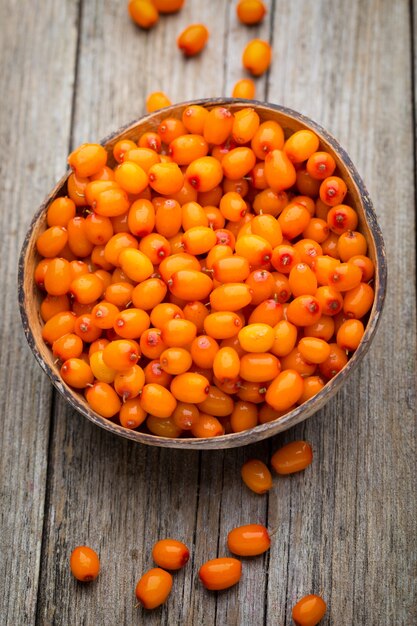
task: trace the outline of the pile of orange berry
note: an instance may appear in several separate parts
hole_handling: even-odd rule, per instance
[[[358,230],[358,216],[354,208],[344,202],[348,188],[338,175],[334,158],[320,147],[319,139],[311,129],[288,133],[276,121],[262,120],[252,107],[233,112],[227,107],[186,106],[181,119],[170,117],[139,137],[117,141],[108,164],[107,150],[99,144],[83,144],[68,157],[71,168],[66,196],[55,199],[47,209],[47,228],[37,239],[37,250],[43,258],[36,267],[35,282],[46,294],[39,310],[44,323],[42,334],[60,365],[62,379],[72,388],[83,391],[92,410],[131,429],[142,427],[154,435],[170,437],[210,437],[239,432],[281,417],[319,392],[344,366],[361,341],[366,316],[373,303],[373,263],[367,256],[367,240]]]
[[[227,549],[234,557],[223,556],[212,559],[204,563],[199,569],[199,580],[208,591],[222,591],[235,585],[240,581],[242,574],[242,561],[235,557],[245,558],[259,556],[270,549],[272,535],[264,525],[252,523],[232,529],[227,536]],[[175,539],[167,538],[156,542],[152,550],[152,558],[157,566],[145,572],[136,585],[135,592],[136,598],[145,609],[155,609],[167,601],[173,586],[173,577],[170,572],[179,570],[189,562],[190,551],[185,544]],[[302,471],[311,464],[313,456],[311,446],[305,441],[295,441],[278,449],[271,457],[271,465],[277,474],[286,475]],[[96,551],[86,546],[79,546],[73,550],[70,559],[70,568],[75,578],[82,582],[89,582],[97,578],[100,570],[100,561]],[[326,613],[327,607],[325,601],[318,595],[307,595],[299,600],[292,610],[292,618],[297,626],[316,626]],[[261,461],[254,459],[245,462],[241,472],[243,481],[253,491],[259,494],[267,492],[272,486],[272,477],[266,465]]]

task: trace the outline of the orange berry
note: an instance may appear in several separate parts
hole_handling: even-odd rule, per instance
[[[314,260],[317,256],[322,255],[322,249],[318,242],[310,239],[302,239],[292,245],[297,254],[301,262],[305,263],[311,267],[312,267]]]
[[[177,406],[177,400],[169,390],[159,384],[149,383],[143,387],[141,395],[141,407],[145,412],[158,418],[169,418]]]
[[[313,375],[316,371],[316,364],[309,362],[305,359],[301,353],[298,348],[294,348],[290,353],[282,357],[281,358],[281,364],[282,370],[294,370],[303,377]]]
[[[202,24],[192,24],[185,29],[178,37],[177,42],[178,47],[183,53],[187,57],[195,55],[202,51],[206,44],[209,36],[209,30]]]
[[[168,14],[169,13],[174,13],[180,10],[183,5],[185,0],[152,0],[153,4],[160,13]]]
[[[129,399],[135,398],[140,394],[145,382],[145,376],[142,368],[137,365],[135,365],[128,370],[124,370],[121,372],[117,372],[114,381],[114,387],[119,396],[121,396],[124,402]]]
[[[194,437],[199,438],[209,438],[223,435],[225,431],[223,426],[221,422],[215,417],[211,415],[204,413],[200,413],[198,418],[191,428],[191,432]]]
[[[204,320],[204,331],[210,336],[216,339],[225,339],[237,335],[242,327],[242,321],[236,313],[228,311],[210,313]]]
[[[187,180],[191,186],[199,192],[206,192],[216,187],[221,181],[223,177],[223,170],[221,165],[218,160],[211,156],[207,156],[199,158],[194,161],[187,167],[185,175]]]
[[[260,0],[240,0],[236,8],[237,16],[240,21],[244,24],[248,25],[252,25],[257,24],[262,21],[266,13],[266,8],[264,3]]]
[[[158,270],[163,280],[167,283],[175,273],[182,270],[193,270],[199,272],[201,268],[199,261],[195,256],[185,253],[178,253],[170,256],[163,260],[160,264]]]
[[[307,595],[297,602],[297,603],[292,610],[292,616],[296,626],[316,626],[321,621],[325,614],[327,609],[327,605],[322,598],[316,595]]]
[[[210,112],[205,108],[199,105],[192,105],[185,108],[182,115],[182,120],[184,125],[189,133],[203,135],[205,122]],[[208,141],[206,137],[206,141]]]
[[[92,318],[96,326],[101,329],[109,329],[113,327],[114,322],[119,314],[119,310],[117,306],[109,302],[103,300],[94,306],[91,312]]]
[[[298,349],[303,358],[308,362],[313,364],[317,364],[322,362],[326,360],[330,353],[330,348],[329,344],[325,341],[319,338],[311,337],[305,337],[300,340],[298,345]]]
[[[216,354],[219,349],[217,342],[211,337],[207,335],[200,335],[193,340],[191,344],[190,350],[193,361],[199,367],[207,369],[212,368]]]
[[[150,325],[150,319],[148,314],[143,310],[136,308],[129,308],[117,314],[114,320],[113,327],[119,336],[128,339],[135,339],[140,337],[144,331],[148,329]]]
[[[337,345],[343,350],[352,351],[356,350],[360,343],[364,333],[364,325],[360,320],[354,319],[349,319],[341,324],[336,336]]]
[[[194,404],[184,403],[179,402],[177,406],[172,415],[172,419],[177,427],[182,430],[190,430],[195,423],[198,419],[199,415],[199,410]]]
[[[213,363],[213,372],[216,377],[221,380],[228,379],[232,379],[238,376],[240,368],[240,363],[239,356],[233,348],[225,347],[217,351]]]
[[[265,401],[265,396],[267,389],[264,383],[256,383],[245,381],[239,381],[238,389],[233,391],[236,393],[240,400],[256,403],[256,404],[261,403]]]
[[[228,138],[232,130],[234,117],[230,110],[224,107],[214,107],[205,118],[203,131],[205,140],[210,144],[219,145],[224,143]]]
[[[320,199],[326,204],[331,206],[335,206],[341,204],[347,192],[347,187],[345,182],[340,177],[334,176],[329,176],[323,180],[320,186]]]
[[[324,315],[314,324],[304,327],[304,335],[307,337],[315,337],[323,340],[328,342],[332,337],[334,333],[335,329],[335,323],[333,318],[329,316]]]
[[[77,358],[81,356],[83,349],[83,343],[81,339],[77,335],[72,333],[68,333],[59,338],[53,342],[52,347],[52,351],[54,356],[62,361],[66,361],[69,359]]]
[[[358,224],[358,216],[355,210],[346,205],[340,204],[331,208],[327,215],[327,223],[330,229],[335,233],[339,235],[347,231],[354,231]]]
[[[177,305],[169,303],[160,303],[154,307],[150,315],[152,325],[156,328],[161,328],[165,325],[167,321],[174,319],[183,319],[184,315],[181,309]]]
[[[265,553],[270,547],[270,537],[267,528],[259,524],[251,524],[235,528],[229,532],[227,540],[227,545],[230,552],[239,556],[255,556]]]
[[[140,356],[139,346],[133,341],[125,339],[118,339],[110,342],[103,350],[103,360],[107,366],[118,371],[121,371],[129,369],[136,364]]]
[[[261,494],[265,493],[272,488],[272,476],[267,466],[261,461],[254,459],[248,461],[242,466],[241,471],[242,480],[246,485],[247,487],[256,493]]]
[[[191,322],[185,319],[170,319],[161,327],[162,335],[162,340],[167,347],[179,347],[186,346],[192,342],[195,339],[197,330],[195,325]]]
[[[319,367],[320,373],[324,376],[329,379],[333,377],[340,372],[347,363],[348,359],[345,351],[340,348],[336,343],[331,343],[333,344],[329,344],[331,349],[330,353],[326,360],[320,363]]]
[[[204,138],[200,135],[194,134],[190,134],[186,135],[182,135],[174,139],[169,146],[169,154],[173,160],[175,162],[179,165],[188,165],[197,158],[205,157],[208,153],[208,145]]]
[[[145,609],[154,609],[165,603],[171,591],[173,582],[172,575],[160,568],[153,568],[146,572],[137,583],[135,590],[135,594],[137,599]]]
[[[74,172],[69,177],[67,183],[67,191],[68,195],[73,201],[77,207],[82,207],[86,205],[85,191],[87,186],[90,181],[89,178],[85,178],[77,176]]]
[[[284,145],[284,150],[290,160],[294,163],[301,163],[309,158],[312,154],[316,152],[319,146],[319,140],[316,134],[309,130],[304,129],[295,132],[287,139]]]
[[[132,248],[127,248],[122,250],[119,256],[119,262],[122,269],[128,277],[137,282],[143,281],[150,277],[154,270],[153,266],[150,260],[142,251]]]
[[[307,227],[311,219],[309,211],[301,204],[291,204],[284,208],[278,218],[278,222],[281,228],[284,237],[291,240],[300,235]]]
[[[168,388],[171,382],[173,377],[164,371],[161,367],[159,360],[155,359],[148,363],[148,364],[144,369],[145,376],[145,380],[146,384],[157,384],[163,387]]]
[[[98,172],[106,165],[107,159],[107,153],[104,147],[98,144],[89,144],[83,144],[70,154],[68,158],[68,162],[70,166],[75,172],[77,176],[84,178],[91,176]]]
[[[155,220],[155,230],[160,234],[166,237],[173,237],[179,232],[181,227],[182,213],[181,207],[178,202],[172,199],[161,198],[160,201],[156,207]]]
[[[297,297],[289,303],[287,311],[287,317],[288,321],[298,326],[307,326],[313,324],[319,320],[322,314],[322,307],[317,297],[307,295],[303,295]]]
[[[225,193],[221,199],[220,202],[219,208],[221,212],[225,219],[232,221],[238,221],[244,216],[247,211],[247,205],[245,201],[239,193],[232,191]]]
[[[274,280],[274,286],[272,295],[277,302],[282,304],[287,302],[291,296],[291,290],[289,285],[289,281],[288,277],[284,274],[277,272],[272,272],[273,282]]]
[[[313,397],[324,387],[324,383],[322,379],[318,376],[308,376],[303,378],[303,392],[301,396],[298,401],[298,404],[301,404]]]
[[[101,191],[97,196],[96,200],[93,201],[92,208],[98,214],[107,217],[114,217],[122,215],[129,209],[129,200],[126,191],[120,187],[111,186],[113,187]]]
[[[254,99],[256,90],[254,82],[250,79],[241,79],[235,83],[232,94],[232,98],[245,99]]]
[[[234,405],[232,398],[224,391],[217,386],[211,384],[206,399],[198,404],[198,408],[203,413],[218,417],[224,417],[229,415],[232,413]]]
[[[160,330],[156,328],[149,328],[143,332],[140,338],[140,348],[144,356],[150,359],[158,359],[167,346],[162,339],[162,334]]]
[[[105,300],[115,305],[115,306],[124,308],[128,305],[132,298],[133,287],[130,283],[122,281],[123,282],[114,283],[107,287],[105,291],[104,296]]]
[[[260,323],[265,323],[273,327],[282,319],[282,308],[281,304],[274,299],[267,299],[262,302],[254,309],[249,317],[248,322],[249,324]]]
[[[107,243],[114,233],[112,222],[108,217],[101,216],[92,212],[85,220],[84,226],[86,236],[91,243],[97,246],[100,246]]]
[[[92,549],[86,546],[77,546],[72,552],[70,558],[70,568],[73,575],[76,579],[82,582],[88,582],[96,579],[99,574],[100,568],[100,562],[97,553]]]
[[[237,239],[235,248],[237,255],[241,256],[247,259],[250,265],[257,266],[267,265],[271,261],[272,255],[272,245],[265,239],[257,235],[245,235]]]
[[[65,383],[73,387],[81,389],[92,383],[94,379],[94,376],[90,367],[82,358],[70,358],[63,363],[60,372],[61,376]]]
[[[346,231],[340,235],[337,245],[337,249],[341,260],[347,262],[351,257],[359,255],[365,255],[367,250],[367,243],[365,237],[360,232],[354,231]]]
[[[48,263],[44,278],[44,288],[46,289],[47,293],[53,296],[61,296],[66,294],[69,290],[71,285],[72,279],[70,267],[70,263],[66,260],[61,258],[54,258]]]
[[[177,400],[183,402],[195,403],[197,404],[203,402],[207,397],[209,390],[209,381],[203,376],[196,373],[188,372],[175,376],[171,383],[170,388],[171,392],[176,399]]]
[[[374,298],[374,291],[372,287],[366,283],[361,283],[353,289],[346,292],[343,303],[343,311],[348,318],[354,318],[358,319],[363,317],[369,311],[372,306]]]
[[[219,207],[210,205],[205,205],[203,208],[207,218],[207,222],[209,226],[215,229],[220,229],[224,227],[225,223],[225,219],[221,213]],[[219,195],[222,197],[222,194]],[[206,192],[209,193],[211,192]],[[220,203],[220,198],[219,201]]]
[[[184,300],[192,301],[196,299],[201,300],[205,300],[208,296],[212,289],[212,280],[205,274],[199,271],[186,269],[175,272],[168,281],[169,288],[172,294],[181,299]]]
[[[302,470],[311,464],[313,457],[312,448],[306,441],[294,441],[278,449],[271,457],[271,464],[273,468],[278,474],[283,475],[291,474]]]
[[[135,287],[132,292],[132,302],[134,306],[148,311],[152,309],[165,298],[167,291],[167,287],[161,279],[157,278],[149,278],[142,282]]]
[[[341,263],[330,273],[328,282],[330,286],[334,287],[337,291],[348,291],[358,286],[362,278],[362,272],[360,268],[351,263]]]
[[[40,312],[42,320],[45,322],[47,321],[56,314],[62,312],[70,310],[69,298],[65,294],[60,296],[55,296],[47,295],[43,300],[40,307]]]
[[[130,429],[136,429],[145,421],[147,413],[141,407],[139,398],[134,398],[125,401],[122,406],[120,410],[119,417],[120,424],[124,427]]]
[[[305,295],[314,295],[317,290],[317,279],[314,273],[306,263],[299,263],[294,266],[289,275],[289,286],[294,297]]]
[[[320,286],[316,292],[315,297],[319,303],[321,309],[322,315],[333,316],[338,314],[342,308],[343,304],[343,298],[339,291],[329,286]],[[315,322],[311,322],[312,325]]]
[[[152,558],[159,567],[170,570],[179,570],[189,561],[189,551],[185,544],[179,541],[172,539],[163,539],[155,543],[152,550]]]
[[[235,255],[217,260],[213,265],[214,278],[221,283],[236,282],[241,282],[248,278],[250,271],[250,267],[248,261],[244,256]]]
[[[242,64],[249,72],[255,76],[259,76],[265,72],[270,66],[272,55],[272,49],[268,42],[257,39],[253,39],[245,47],[242,57]]]
[[[49,258],[58,256],[60,252],[62,252],[68,240],[68,234],[66,228],[59,226],[52,226],[43,232],[37,239],[36,244],[37,250],[41,256]]]
[[[251,382],[264,382],[272,380],[280,373],[281,369],[279,360],[272,354],[263,352],[257,353],[252,352],[243,356],[240,361],[240,369],[239,374],[242,379]]]
[[[124,160],[133,162],[140,166],[147,174],[151,166],[160,162],[160,156],[153,150],[149,148],[143,147],[135,147],[128,151],[125,155]]]
[[[104,353],[102,349],[92,353],[89,357],[90,359],[90,366],[94,376],[98,381],[108,383],[108,384],[113,383],[116,377],[117,371],[107,366],[104,362],[102,354]]]
[[[270,350],[274,342],[274,332],[271,326],[263,323],[256,323],[254,324],[249,324],[239,331],[238,338],[241,346],[245,351],[254,353],[267,352]]]
[[[130,194],[139,194],[148,186],[148,177],[145,171],[136,163],[132,161],[126,160],[115,169],[115,180],[123,190]]]
[[[144,148],[148,148],[160,154],[162,143],[161,139],[157,133],[153,132],[145,132],[140,138],[138,142],[138,146]],[[131,142],[133,145],[127,149],[128,150],[138,147],[132,142]]]
[[[85,342],[89,343],[96,340],[100,337],[102,331],[95,323],[95,319],[90,313],[85,313],[78,316],[75,322],[74,327],[74,332]]]
[[[178,347],[170,347],[163,351],[159,357],[162,369],[168,373],[174,375],[178,375],[188,371],[192,364],[192,358],[188,350]]]
[[[216,243],[216,236],[213,230],[206,226],[196,226],[192,228],[189,228],[184,234],[182,238],[185,251],[190,254],[195,255],[200,255],[208,252]]]
[[[237,401],[234,405],[233,410],[230,416],[230,423],[232,432],[240,432],[247,430],[256,426],[258,422],[258,410],[256,404],[242,401]]]
[[[222,166],[224,175],[231,180],[239,179],[247,175],[253,168],[256,162],[256,158],[254,153],[250,148],[241,146],[230,150],[224,157],[221,164]]]
[[[153,434],[159,437],[172,438],[176,438],[180,437],[182,431],[176,425],[172,418],[173,417],[165,418],[156,417],[152,415],[148,415],[146,422],[146,426],[149,431]]]
[[[59,197],[52,201],[47,210],[47,223],[48,227],[59,226],[65,228],[69,220],[75,217],[76,209],[74,201],[66,196],[64,197]]]
[[[238,144],[246,144],[253,138],[259,127],[260,121],[259,116],[253,108],[246,108],[235,112],[232,130],[232,136],[234,141]]]
[[[146,109],[149,114],[157,110],[170,106],[172,103],[169,99],[164,92],[152,92],[147,96],[146,101]]]
[[[238,559],[224,557],[222,558],[218,558],[208,561],[201,566],[199,570],[199,577],[203,585],[209,590],[222,590],[230,587],[238,583],[241,577],[242,564]]]
[[[177,138],[185,135],[186,129],[181,120],[173,117],[169,117],[164,119],[160,124],[158,128],[158,134],[163,142],[168,145],[172,142]],[[171,162],[172,160],[170,155],[161,155],[161,161]]]
[[[202,302],[198,301],[193,301],[187,303],[184,307],[183,311],[185,319],[193,323],[196,326],[198,334],[204,331],[204,320],[208,315],[209,313],[206,306]]]
[[[128,10],[131,18],[137,25],[146,30],[151,28],[159,21],[159,13],[153,3],[146,0],[130,0],[128,7]],[[157,109],[150,108],[152,109],[147,108],[148,112],[150,112]]]
[[[287,410],[299,400],[303,391],[303,380],[299,373],[294,370],[289,369],[281,372],[271,383],[266,392],[266,400],[270,406],[279,411]]]
[[[104,288],[102,281],[94,274],[84,274],[74,279],[70,284],[70,292],[79,303],[84,304],[88,304],[94,302],[102,295]]]
[[[165,163],[155,163],[149,170],[148,176],[150,186],[159,194],[164,195],[168,195],[179,192],[183,185],[184,181],[184,177],[178,165],[172,162]]]
[[[372,260],[367,257],[363,255],[356,255],[349,258],[348,263],[352,263],[361,269],[362,275],[362,282],[367,283],[373,278],[375,269]]]
[[[234,311],[238,311],[248,305],[252,299],[250,287],[243,283],[229,283],[214,289],[210,295],[210,302],[212,311],[220,311],[225,310]]]
[[[63,312],[57,313],[50,318],[42,329],[42,339],[51,345],[58,339],[64,335],[75,332],[74,331],[76,316],[71,311],[61,311]]]
[[[287,414],[292,408],[292,407],[286,410],[281,411],[277,411],[267,404],[265,403],[260,407],[259,413],[258,420],[260,424],[268,423],[269,422],[274,421]]]
[[[333,174],[336,167],[336,164],[334,159],[329,153],[325,152],[315,152],[310,155],[307,161],[306,168],[310,176],[314,178],[319,180],[323,180]]]

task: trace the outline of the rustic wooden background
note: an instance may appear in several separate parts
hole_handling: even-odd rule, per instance
[[[139,30],[128,20],[125,0],[34,0],[30,5],[16,0],[0,0],[0,169],[1,270],[0,365],[1,446],[0,623],[10,626],[147,625],[289,626],[291,607],[302,594],[320,592],[329,604],[325,626],[396,626],[417,624],[416,605],[415,352],[415,83],[413,57],[417,10],[406,0],[268,0],[268,17],[261,26],[249,29],[236,22],[234,0],[188,0],[181,14],[165,17],[149,34]],[[82,141],[97,140],[143,113],[146,93],[163,88],[175,102],[195,97],[230,95],[234,82],[243,75],[240,58],[244,43],[256,35],[271,40],[275,52],[272,70],[257,82],[257,97],[298,109],[328,128],[346,148],[365,180],[379,216],[388,251],[389,285],[383,320],[369,354],[342,393],[314,417],[278,438],[246,449],[201,453],[146,448],[114,437],[67,409],[35,362],[24,340],[16,304],[16,264],[24,233],[37,206],[65,169],[68,150]],[[204,592],[195,577],[201,562],[224,552],[227,532],[238,524],[260,521],[277,530],[269,555],[245,563],[243,581],[235,588],[219,595]],[[184,540],[192,550],[192,562],[175,577],[175,588],[166,606],[150,614],[134,608],[133,585],[149,564],[152,542],[167,535]],[[253,455],[266,460],[278,444],[304,437],[314,445],[315,463],[304,473],[276,481],[269,496],[259,497],[242,487],[239,472],[242,462]],[[90,586],[77,585],[68,571],[68,557],[73,547],[84,542],[99,550],[103,574]],[[182,60],[174,40],[185,24],[202,20],[212,32],[208,47],[198,59]]]

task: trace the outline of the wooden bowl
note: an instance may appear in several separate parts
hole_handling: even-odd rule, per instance
[[[276,421],[263,424],[244,432],[230,434],[214,438],[165,438],[126,429],[92,411],[82,395],[66,385],[61,379],[51,351],[43,341],[41,334],[43,324],[39,313],[41,297],[33,279],[35,266],[40,259],[36,249],[36,238],[45,229],[47,207],[55,198],[66,194],[66,186],[69,172],[61,179],[38,210],[29,228],[22,247],[18,272],[20,310],[26,338],[37,360],[56,388],[72,407],[96,424],[115,434],[146,444],[165,447],[195,449],[215,449],[236,447],[256,442],[285,430],[304,420],[320,409],[340,388],[366,353],[374,336],[383,306],[386,284],[386,262],[383,238],[369,195],[360,177],[347,154],[334,138],[317,124],[299,113],[277,105],[253,101],[222,98],[213,100],[196,100],[172,106],[146,116],[120,129],[102,142],[109,152],[109,162],[114,164],[112,150],[115,143],[122,138],[137,140],[143,132],[156,129],[159,123],[168,116],[180,117],[184,109],[193,103],[207,107],[225,105],[233,111],[252,105],[263,120],[277,120],[288,134],[301,129],[312,129],[320,139],[321,148],[332,154],[336,161],[339,175],[345,180],[348,188],[347,203],[354,206],[359,216],[359,228],[368,241],[368,253],[374,262],[376,270],[374,280],[375,298],[361,343],[345,367],[314,397]]]

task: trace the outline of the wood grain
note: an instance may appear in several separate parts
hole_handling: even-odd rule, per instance
[[[1,252],[0,292],[2,300],[0,328],[1,449],[0,460],[0,554],[0,621],[4,624],[34,624],[37,596],[47,468],[50,409],[52,390],[43,373],[34,363],[23,334],[17,312],[16,271],[20,245],[35,209],[63,169],[68,148],[77,32],[77,2],[70,0],[60,6],[51,0],[44,0],[34,14],[18,3],[0,3],[1,36],[0,41],[1,75],[0,100],[0,144],[2,156],[0,163],[0,212]]]
[[[236,24],[233,3],[189,1],[180,14],[163,18],[156,29],[144,34],[126,18],[125,3],[95,0],[81,1],[77,73],[75,67],[77,2],[55,4],[47,0],[37,5],[37,20],[16,4],[7,12],[8,34],[0,43],[3,63],[1,136],[3,154],[8,154],[7,175],[2,177],[2,257],[8,261],[2,329],[1,378],[3,425],[1,475],[5,483],[2,492],[2,532],[1,621],[8,625],[70,626],[108,624],[255,626],[290,626],[291,605],[304,593],[321,592],[330,606],[323,626],[405,626],[416,622],[415,545],[417,512],[415,472],[415,295],[413,137],[410,9],[407,0],[340,1],[337,7],[329,0],[270,3],[268,17],[262,26],[250,30]],[[241,77],[240,52],[245,42],[257,35],[274,40],[274,62],[269,75],[258,81],[258,96],[300,110],[328,128],[349,152],[368,186],[381,221],[388,249],[389,293],[380,330],[368,356],[345,389],[311,420],[272,440],[244,449],[200,452],[150,449],[116,438],[93,425],[55,398],[47,447],[51,390],[19,336],[15,299],[13,270],[19,246],[32,211],[62,172],[70,134],[73,143],[100,138],[143,112],[146,93],[163,88],[173,100],[229,94],[234,81]],[[241,585],[220,595],[205,592],[196,580],[199,564],[225,551],[225,538],[230,527],[257,520],[277,530],[269,556],[245,562]],[[182,539],[193,549],[191,563],[175,576],[174,592],[166,606],[150,614],[134,608],[133,584],[151,563],[150,552],[154,540],[169,535]],[[239,475],[240,464],[252,455],[265,460],[278,445],[302,437],[313,444],[315,461],[305,473],[277,479],[269,496],[259,497],[243,488]],[[100,550],[103,570],[98,580],[88,587],[77,584],[69,574],[67,560],[72,547],[84,542]],[[175,36],[190,21],[204,21],[212,31],[209,46],[200,57],[185,61],[174,48]],[[46,502],[41,563],[39,557],[45,492]],[[40,573],[36,622],[33,616]],[[18,129],[24,140],[17,140],[11,129]],[[73,123],[70,129],[72,94],[74,93]]]

